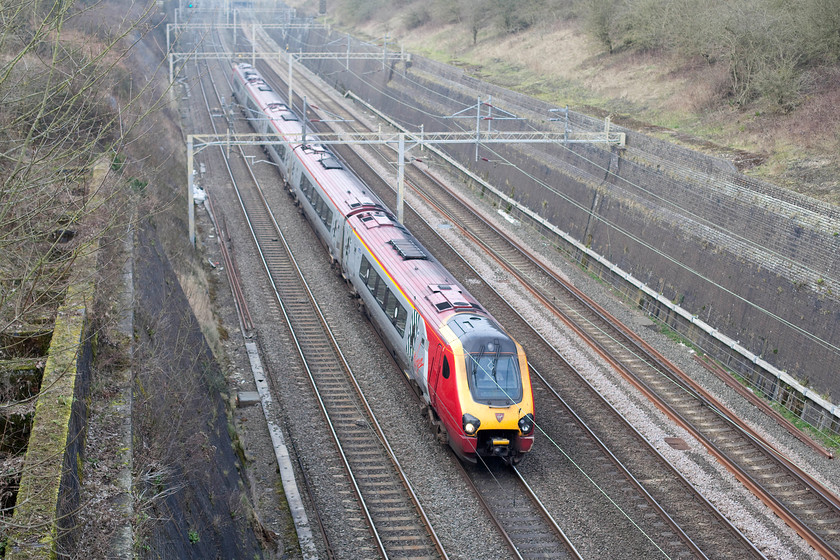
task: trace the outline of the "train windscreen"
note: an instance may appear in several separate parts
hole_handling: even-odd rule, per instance
[[[471,393],[475,401],[493,406],[508,406],[521,401],[523,392],[517,354],[515,345],[508,339],[493,339],[480,341],[470,341],[478,344],[469,349],[465,348],[466,369]]]

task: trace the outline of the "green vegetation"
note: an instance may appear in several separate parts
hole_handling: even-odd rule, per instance
[[[762,97],[783,112],[796,107],[816,77],[813,73],[840,60],[840,11],[835,3],[828,0],[805,0],[795,3],[761,0],[695,2],[687,0],[534,0],[527,2],[512,0],[401,1],[373,0],[336,0],[335,14],[343,24],[355,26],[374,20],[387,22],[386,29],[396,24],[406,32],[423,26],[436,27],[453,25],[475,45],[482,38],[515,34],[559,21],[574,21],[611,54],[627,51],[651,52],[706,64],[720,69],[717,95],[731,104],[743,105]],[[305,11],[308,5],[301,2],[299,7]]]
[[[694,2],[686,0],[535,0],[521,3],[508,0],[334,0],[327,5],[326,21],[360,38],[395,46],[463,68],[468,74],[557,105],[598,116],[614,115],[614,123],[732,160],[742,171],[828,202],[840,203],[840,114],[836,110],[840,81],[840,13],[834,0],[806,0],[796,3],[761,0]],[[300,12],[316,15],[312,1],[288,0]]]
[[[743,105],[758,98],[765,98],[783,111],[790,111],[801,101],[801,95],[811,79],[808,73],[828,64],[835,64],[840,58],[840,11],[834,3],[824,0],[809,0],[793,3],[762,0],[694,2],[687,0],[581,0],[586,27],[611,53],[620,49],[664,51],[690,59],[701,59],[707,64],[725,69],[726,81],[720,84],[720,94],[735,104]]]
[[[758,396],[766,401],[782,416],[799,430],[828,449],[840,449],[840,435],[834,434],[820,430],[775,400],[753,385],[750,380],[740,375],[723,365],[718,364],[739,383],[752,391]],[[703,351],[680,334],[665,324],[660,322],[660,332],[675,342],[683,344],[687,346],[698,355],[703,355]]]
[[[661,333],[677,344],[681,344],[687,347],[696,354],[702,354],[702,350],[686,337],[677,331],[673,329],[666,323],[660,321],[654,317],[649,317],[659,324],[659,329]]]
[[[136,192],[141,192],[145,189],[148,184],[148,181],[143,180],[133,177],[128,180],[128,184],[131,189]]]
[[[832,435],[826,432],[819,430],[811,424],[807,422],[777,402],[768,399],[774,410],[775,410],[801,431],[828,449],[840,450],[840,435]],[[765,398],[767,396],[761,395]]]
[[[749,379],[739,374],[720,362],[716,363],[740,384],[750,390],[757,396],[764,400],[777,412],[799,430],[809,437],[822,445],[827,449],[840,449],[840,435],[834,434],[827,431],[822,431],[801,418],[799,414],[793,412],[759,388],[754,385]],[[698,351],[698,355],[702,355],[702,351]]]

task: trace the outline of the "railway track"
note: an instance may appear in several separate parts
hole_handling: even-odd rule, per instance
[[[499,462],[493,463],[485,463],[475,467],[468,467],[459,462],[462,474],[479,499],[487,514],[491,517],[508,544],[513,556],[519,560],[538,559],[552,560],[581,559],[582,557],[566,535],[516,468],[512,468]]]
[[[487,246],[488,250],[494,253],[507,269],[521,277],[531,285],[556,284],[560,281],[549,273],[525,252],[520,248],[506,242],[501,249]],[[602,346],[607,346],[606,342],[618,338],[610,332],[616,332],[616,327],[597,323],[594,319],[599,319],[604,315],[585,299],[582,310],[579,297],[566,306],[565,319],[573,324],[583,323],[589,326],[592,333],[589,338],[596,341],[600,339]],[[473,214],[464,210],[460,200],[449,213],[445,213],[453,224],[461,224],[465,233],[472,236],[473,240],[501,239],[500,233]],[[618,363],[626,362],[627,366],[623,367],[649,366],[650,359],[640,359],[640,355],[646,355],[648,351],[642,352],[638,348],[627,353],[627,344],[619,344],[615,351],[621,358]],[[753,548],[744,542],[744,537],[720,517],[719,512],[714,515],[718,527],[728,527],[729,532],[736,535],[735,541],[739,543],[739,547],[754,555],[761,555]],[[666,493],[689,494],[691,485],[682,480],[680,490],[668,489]],[[734,553],[730,545],[724,545],[730,554]],[[557,294],[552,290],[551,299],[555,299]],[[433,203],[430,196],[426,201]],[[685,389],[678,390],[684,395]],[[707,407],[706,402],[699,407]],[[600,319],[605,321],[609,324],[609,319]],[[823,532],[830,535],[831,530]],[[618,333],[624,334],[619,328]],[[623,356],[619,350],[624,350]],[[476,228],[477,222],[481,227]],[[574,320],[567,319],[574,316]],[[657,358],[657,363],[662,360]],[[585,330],[581,329],[585,335]]]
[[[747,444],[754,439],[754,435],[736,436],[738,428],[733,418],[727,418],[716,404],[686,381],[657,370],[660,366],[667,370],[667,362],[644,347],[643,343],[624,340],[612,349],[610,343],[622,339],[615,335],[622,333],[623,329],[617,328],[618,333],[608,331],[610,327],[597,323],[598,315],[605,315],[595,308],[594,315],[588,302],[581,309],[570,303],[564,311],[564,320],[587,336],[595,348],[607,355],[617,354],[621,357],[606,358],[615,361],[614,366],[628,376],[628,371],[636,367],[657,371],[650,378],[633,375],[642,390],[649,392],[651,397],[660,391],[663,395],[659,406],[675,419],[691,423],[698,428],[699,440],[709,447],[740,437],[745,438]],[[826,557],[836,557],[837,522],[832,519],[832,511],[837,509],[835,497],[817,490],[820,499],[811,499],[812,490],[804,490],[795,480],[787,478],[791,473],[766,466],[760,466],[737,475],[746,485],[767,480],[774,480],[773,484],[767,484],[768,495],[763,499],[791,515],[786,521],[793,526],[800,520],[803,526],[796,530],[806,533],[812,532],[816,549]],[[552,284],[559,281],[537,263],[529,264],[529,259],[523,258],[521,248],[507,254],[504,244],[492,249],[506,269],[531,279],[531,283],[544,286],[538,291],[554,300],[563,291]],[[470,232],[476,239],[494,239],[493,234],[464,218],[469,215],[453,213],[449,219],[454,224],[465,224],[464,233]],[[742,455],[733,451],[734,455],[749,467],[758,464],[758,455],[752,451]],[[707,419],[692,413],[704,409],[713,410],[712,415]],[[728,448],[734,450],[745,448],[745,440],[738,440],[738,444]],[[676,391],[669,396],[667,387],[677,387]],[[794,487],[794,492],[785,492],[786,487]],[[710,422],[716,417],[720,418],[722,423]],[[593,325],[588,335],[586,325]],[[623,334],[632,339],[632,332]],[[457,202],[452,208],[460,208]],[[769,455],[775,454],[768,448]],[[604,321],[611,322],[608,316]],[[677,407],[682,403],[685,408]],[[756,487],[754,491],[763,491]]]
[[[569,390],[565,399],[538,369],[532,368],[536,394],[540,395],[542,422],[546,435],[553,439],[564,433],[563,439],[576,441],[574,463],[604,465],[600,471],[594,471],[589,475],[597,481],[603,480],[612,473],[620,473],[621,477],[613,482],[611,494],[629,496],[627,513],[634,516],[647,516],[655,514],[661,523],[650,537],[665,556],[676,557],[690,552],[695,558],[763,558],[763,554],[683,477],[623,416],[604,402],[597,422],[585,420],[572,409],[567,400],[596,403],[602,397],[593,388],[580,390],[589,394],[583,395],[577,390]],[[575,375],[574,369],[568,364],[568,375]],[[566,371],[555,372],[564,375]]]
[[[824,557],[840,558],[840,500],[770,446],[756,433],[683,372],[569,283],[549,271],[525,248],[517,244],[478,215],[468,210],[465,202],[433,182],[425,180],[424,185],[430,185],[423,198],[437,207],[471,239],[493,255],[499,264],[525,284],[547,309],[551,310],[609,363],[679,425],[695,437],[753,493],[767,505]]]
[[[346,474],[344,484],[336,482],[337,493],[345,486],[356,499],[354,504],[345,507],[343,534],[351,541],[353,553],[366,558],[374,557],[416,559],[447,558],[445,552],[361,391],[296,263],[266,202],[255,176],[245,169],[245,157],[228,161],[231,180],[258,251],[316,397]],[[212,73],[202,72],[201,85]]]

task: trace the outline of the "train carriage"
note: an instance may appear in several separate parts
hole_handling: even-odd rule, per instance
[[[256,131],[286,138],[287,142],[266,144],[266,152],[279,167],[288,188],[349,285],[394,358],[427,405],[429,416],[440,436],[464,459],[475,462],[479,456],[498,456],[517,463],[533,444],[534,416],[532,392],[525,352],[428,251],[399,223],[381,201],[313,135],[305,144],[298,139],[303,127],[298,118],[249,63],[234,65],[234,94]]]

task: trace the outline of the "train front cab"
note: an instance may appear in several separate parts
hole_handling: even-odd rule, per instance
[[[535,423],[532,391],[526,358],[523,349],[489,318],[470,314],[458,314],[449,321],[447,330],[452,333],[443,356],[431,380],[430,395],[441,419],[446,426],[450,444],[459,456],[470,462],[476,462],[479,457],[500,457],[515,464],[530,450],[533,444]]]

